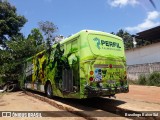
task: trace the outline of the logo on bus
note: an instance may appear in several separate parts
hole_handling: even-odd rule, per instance
[[[97,42],[97,48],[100,49],[100,39],[96,37],[97,38],[92,39]]]
[[[104,45],[106,47],[115,48],[119,48],[117,49],[121,48],[120,44],[116,42],[106,41],[107,40],[102,40],[96,37],[96,38],[93,39],[93,42],[94,40],[97,44],[96,45],[99,50],[101,49],[100,44],[105,50]]]

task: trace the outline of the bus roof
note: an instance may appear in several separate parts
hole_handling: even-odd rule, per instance
[[[66,43],[67,42],[74,38],[78,37],[80,35],[87,34],[91,34],[89,33],[94,34],[96,34],[107,35],[107,36],[116,38],[122,40],[122,38],[112,34],[105,32],[93,30],[81,30],[81,31],[75,34],[74,34],[71,36],[61,41],[60,44]]]
[[[122,40],[122,38],[112,34],[105,32],[93,30],[81,30],[81,31],[76,33],[69,37],[61,41],[60,40],[60,44],[63,44],[81,35],[88,34],[96,34],[107,35],[107,36],[116,38],[120,40]],[[44,50],[40,52],[31,57],[28,58],[24,61],[29,61],[30,60],[35,56],[37,56],[43,53],[44,52],[46,51]],[[54,48],[55,48],[57,44],[55,44],[51,47]]]

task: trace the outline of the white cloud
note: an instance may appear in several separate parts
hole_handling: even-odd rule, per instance
[[[139,4],[138,0],[108,0],[108,3],[113,7],[122,7],[128,5],[132,5],[133,6],[137,4]]]
[[[152,28],[156,26],[160,25],[160,22],[156,20],[160,18],[160,13],[157,11],[153,11],[151,12],[146,13],[148,14],[146,19],[145,19],[143,23],[136,25],[138,26],[130,27],[126,27],[125,29],[130,32],[138,32],[148,29]]]
[[[159,16],[160,18],[160,13],[157,11],[151,11],[153,12],[148,12],[147,20],[153,20],[158,18]]]

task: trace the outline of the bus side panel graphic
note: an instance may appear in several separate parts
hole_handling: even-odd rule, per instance
[[[129,91],[128,87],[128,83],[126,79],[126,57],[125,59],[123,40],[117,36],[102,32],[89,30],[84,30],[64,40],[59,43],[54,45],[51,50],[41,52],[31,58],[27,59],[24,64],[24,87],[28,89],[44,92],[50,97],[53,95],[66,98],[75,98],[79,99],[84,98],[102,96],[110,96],[114,95],[118,93],[127,92]]]

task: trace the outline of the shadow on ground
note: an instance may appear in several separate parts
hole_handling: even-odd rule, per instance
[[[54,96],[52,99],[53,100],[63,103],[81,110],[86,111],[91,111],[102,110],[109,111],[115,113],[117,112],[117,106],[122,105],[120,104],[125,104],[126,102],[119,100],[108,98],[97,97],[93,98],[81,99],[76,99],[66,98],[62,98]],[[42,93],[30,90],[26,90],[35,94],[37,94],[43,96],[47,96],[43,93]],[[25,93],[24,90],[23,92]]]

